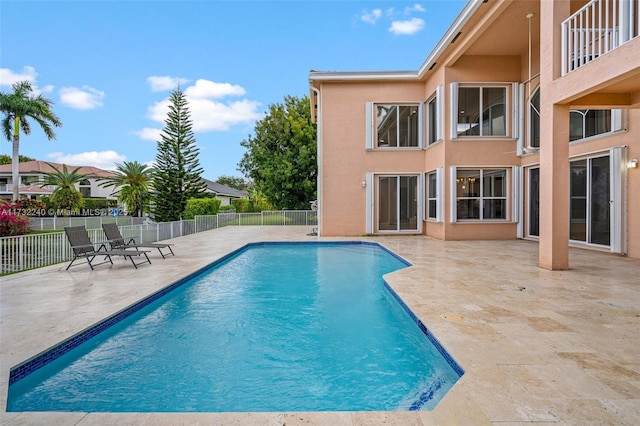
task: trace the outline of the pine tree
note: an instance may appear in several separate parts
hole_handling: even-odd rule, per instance
[[[199,149],[196,145],[187,99],[179,88],[171,93],[169,110],[161,136],[161,140],[157,142],[156,163],[153,176],[154,204],[153,211],[155,220],[161,222],[173,221],[178,220],[183,216],[187,202],[191,198],[197,197],[205,191],[206,186],[201,177],[202,170],[198,159]]]

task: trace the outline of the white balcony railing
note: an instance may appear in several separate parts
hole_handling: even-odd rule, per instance
[[[564,75],[582,66],[638,36],[640,24],[640,17],[639,10],[640,0],[593,0],[587,4],[562,23],[562,74]]]

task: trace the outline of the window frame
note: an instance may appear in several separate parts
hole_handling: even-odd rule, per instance
[[[439,85],[436,90],[425,102],[425,108],[424,106],[426,117],[424,122],[425,124],[425,135],[426,139],[425,144],[428,147],[442,141],[444,138],[443,132],[444,124],[444,85]]]
[[[516,197],[514,190],[515,183],[509,180],[514,179],[515,173],[512,167],[498,166],[485,166],[479,167],[473,166],[463,167],[451,166],[451,209],[450,211],[452,223],[511,223],[510,215],[514,213],[510,211],[511,204]],[[458,195],[458,184],[460,183],[458,173],[461,172],[477,172],[478,186],[478,195],[471,197]],[[504,171],[502,187],[502,196],[489,196],[485,195],[484,183],[485,173],[490,171],[494,172],[499,171]],[[477,200],[478,218],[462,218],[458,217],[458,201],[463,200]],[[489,200],[503,200],[504,217],[498,218],[484,218],[484,210],[485,202]]]
[[[582,130],[583,134],[582,138],[571,139],[571,127],[569,129],[569,144],[578,143],[596,138],[605,137],[617,132],[626,130],[626,112],[621,109],[592,109],[580,110],[572,109],[570,111],[569,126],[571,126],[571,119],[572,114],[579,113],[583,116]],[[585,114],[591,111],[609,111],[610,130],[587,136],[584,136],[586,126],[585,124],[587,120]],[[533,108],[532,101],[534,97],[540,95],[540,85],[532,93],[526,101],[527,120],[526,121],[526,139],[525,143],[519,142],[519,156],[525,153],[523,149],[530,149],[536,151],[540,149],[539,142],[537,145],[532,143],[532,133],[534,132],[533,119]],[[538,109],[538,135],[539,137],[540,113]]]
[[[483,82],[481,83],[463,83],[454,82],[450,83],[451,95],[450,115],[451,117],[450,127],[451,125],[450,134],[452,140],[458,140],[481,139],[485,140],[496,139],[512,139],[517,137],[518,133],[517,122],[518,110],[518,106],[515,100],[518,99],[518,83]],[[504,135],[485,135],[482,114],[478,114],[478,123],[479,135],[465,135],[458,131],[459,119],[459,93],[462,88],[473,88],[478,89],[479,93],[478,97],[479,107],[479,112],[496,105],[483,105],[482,97],[483,89],[499,88],[504,90],[504,103],[502,104],[504,109]]]
[[[424,102],[418,101],[409,101],[405,102],[366,102],[365,107],[365,118],[366,134],[365,139],[366,143],[365,150],[379,150],[383,151],[390,150],[415,150],[424,148],[424,129],[425,125],[424,108]],[[416,145],[403,146],[398,144],[400,132],[400,120],[396,120],[396,137],[397,135],[396,145],[392,146],[380,146],[378,142],[378,135],[377,116],[378,106],[384,106],[395,107],[416,107],[417,128],[416,131]],[[400,112],[399,108],[396,111],[399,116]]]
[[[444,183],[443,179],[444,173],[444,168],[438,168],[433,170],[432,170],[425,173],[425,185],[424,183],[425,193],[424,197],[425,201],[424,216],[426,221],[441,223],[443,222],[444,190]],[[430,206],[430,202],[434,202],[435,204],[432,212]],[[429,179],[433,176],[434,182]]]

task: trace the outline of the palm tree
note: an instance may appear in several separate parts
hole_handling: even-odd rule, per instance
[[[130,162],[125,161],[122,164],[116,163],[116,170],[113,177],[103,178],[99,180],[104,182],[99,186],[106,187],[112,187],[119,189],[118,200],[126,205],[128,210],[134,210],[138,216],[142,217],[143,209],[143,196],[148,194],[152,169],[136,161]]]
[[[62,123],[56,115],[51,111],[52,101],[40,95],[34,97],[30,81],[20,81],[13,84],[13,93],[0,92],[0,110],[5,116],[2,122],[3,132],[8,141],[12,141],[12,166],[13,200],[18,200],[19,178],[19,147],[20,129],[26,135],[30,135],[31,129],[28,119],[33,119],[43,130],[49,140],[55,139],[55,134],[51,126],[61,127]]]
[[[75,185],[88,178],[88,176],[79,172],[80,166],[70,172],[65,164],[62,165],[62,171],[52,164],[47,163],[54,171],[45,174],[45,178],[41,186],[52,185],[56,187],[51,197],[51,199],[59,209],[77,210],[82,204],[82,194],[77,190]]]

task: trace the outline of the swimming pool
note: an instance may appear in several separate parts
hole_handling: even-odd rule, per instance
[[[464,372],[382,281],[383,274],[406,267],[407,263],[378,245],[370,243],[251,244],[188,278],[120,313],[12,370],[6,411],[175,412],[264,411],[351,411],[432,409]]]

